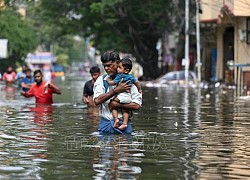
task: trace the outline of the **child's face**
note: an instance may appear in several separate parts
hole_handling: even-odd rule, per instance
[[[122,63],[118,63],[117,72],[120,74],[127,74],[128,72],[128,70],[124,68]]]

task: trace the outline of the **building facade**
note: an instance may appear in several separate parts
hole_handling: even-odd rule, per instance
[[[209,23],[215,24],[216,28],[216,37],[215,41],[216,41],[217,58],[215,67],[216,71],[216,78],[219,80],[223,80],[227,83],[243,84],[246,86],[250,86],[250,82],[246,79],[250,79],[250,13],[250,0],[201,0],[200,3],[202,11],[202,14],[200,14],[200,20],[201,24],[205,24]]]

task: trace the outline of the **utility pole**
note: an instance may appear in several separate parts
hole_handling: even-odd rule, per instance
[[[185,79],[186,85],[188,85],[189,65],[189,0],[185,0]]]
[[[200,52],[200,28],[199,13],[199,0],[196,0],[196,40],[197,48],[196,46],[197,50],[197,62],[196,66],[197,64],[198,78],[198,83],[202,82],[201,81],[201,67],[202,63],[201,65]]]

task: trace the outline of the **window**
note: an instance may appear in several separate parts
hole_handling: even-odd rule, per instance
[[[250,44],[250,18],[247,18],[246,30],[246,34],[247,38],[246,41],[247,44]]]

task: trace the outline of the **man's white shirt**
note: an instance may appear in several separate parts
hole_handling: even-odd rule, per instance
[[[110,98],[105,102],[99,105],[99,116],[109,120],[112,120],[113,118],[112,113],[109,109],[109,106],[108,106],[112,98]],[[93,91],[94,89],[94,94],[93,99],[94,99],[101,95],[105,93],[105,88],[103,83],[103,76],[99,76],[95,83],[94,84]],[[137,87],[133,84],[132,83],[131,90],[131,94],[132,102],[133,102],[140,105],[141,107],[142,103],[142,94],[138,92],[138,91]],[[108,87],[107,91],[108,92],[114,88],[117,86],[115,86],[109,85],[109,89]],[[121,118],[122,116],[121,112],[119,110],[118,112],[118,118]],[[108,77],[107,75],[104,79],[107,79]]]

